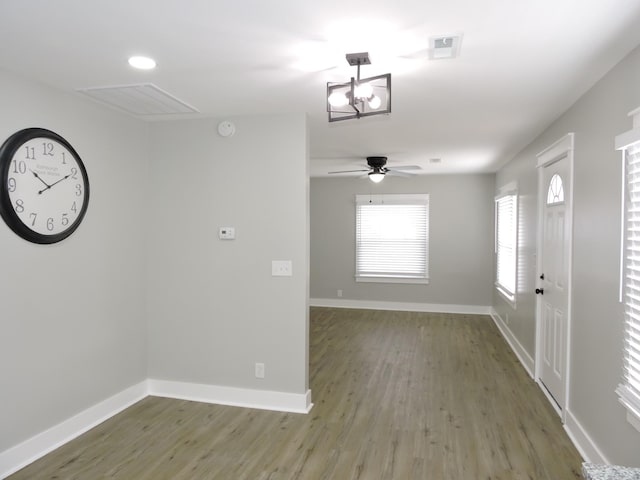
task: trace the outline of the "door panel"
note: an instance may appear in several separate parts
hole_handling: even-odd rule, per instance
[[[552,322],[552,314],[551,305],[547,303],[544,303],[543,308],[543,313],[542,317],[543,325],[542,324],[543,330],[543,351],[544,353],[543,358],[543,362],[548,365],[552,365],[552,354],[551,349],[554,343],[552,340],[553,329],[551,324]]]
[[[542,364],[539,371],[540,380],[561,409],[564,409],[565,393],[567,320],[568,316],[567,312],[569,303],[567,286],[568,272],[569,239],[568,204],[571,198],[568,179],[568,159],[565,157],[544,167],[542,175],[544,188],[542,198],[544,202],[542,207],[543,229],[542,235],[541,262],[543,278],[541,284],[543,290],[540,299],[542,330],[541,335]]]

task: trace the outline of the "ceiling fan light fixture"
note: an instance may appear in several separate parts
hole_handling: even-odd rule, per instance
[[[379,183],[383,180],[385,175],[380,170],[376,169],[375,170],[369,173],[368,175],[370,180],[375,183]]]

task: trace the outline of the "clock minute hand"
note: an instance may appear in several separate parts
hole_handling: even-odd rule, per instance
[[[71,174],[68,174],[63,177],[50,185],[49,188],[50,188],[64,180],[65,180],[71,176]]]
[[[52,188],[55,185],[59,183],[64,180],[65,180],[71,176],[71,174],[68,174],[50,185],[46,186],[48,187],[44,189],[39,191],[38,193],[41,194],[45,191]]]

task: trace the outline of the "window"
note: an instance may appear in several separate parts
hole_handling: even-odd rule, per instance
[[[429,195],[425,194],[415,195],[356,195],[356,281],[371,282],[428,283],[428,242],[429,220]]]
[[[625,319],[624,364],[623,382],[616,390],[623,405],[627,408],[629,421],[640,430],[640,141],[625,147],[624,152],[624,169],[623,240],[622,271],[622,300],[624,305]]]
[[[551,179],[550,182],[547,195],[547,205],[551,205],[560,204],[564,202],[564,191],[562,179],[558,174],[554,174]]]
[[[511,303],[515,303],[516,283],[517,236],[517,194],[513,192],[508,193],[497,197],[495,202],[496,228],[496,240],[495,244],[496,262],[496,286],[499,292]]]

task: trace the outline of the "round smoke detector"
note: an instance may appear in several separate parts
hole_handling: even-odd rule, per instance
[[[235,125],[235,124],[230,121],[223,121],[218,124],[218,132],[220,136],[225,137],[230,137],[234,135],[236,130]]]

